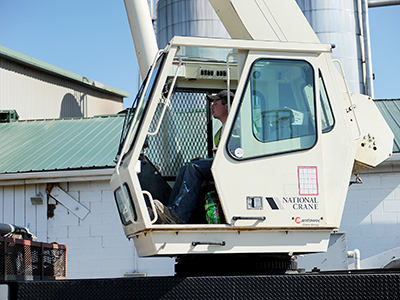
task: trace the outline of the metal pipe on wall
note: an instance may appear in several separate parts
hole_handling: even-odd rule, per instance
[[[366,50],[365,43],[366,45],[365,33],[363,4],[364,0],[357,0],[357,9],[358,17],[359,35],[360,50],[359,59],[361,62],[361,67],[360,82],[362,82],[363,88],[363,92],[364,94],[368,94],[367,74],[367,68],[366,63],[367,65],[366,56]]]
[[[372,67],[371,43],[370,40],[369,19],[368,8],[368,0],[362,0],[362,11],[363,21],[364,43],[365,51],[366,73],[366,85],[365,94],[370,96],[370,97],[374,98],[373,74]]]
[[[396,5],[400,5],[400,1],[398,0],[377,0],[375,1],[368,1],[368,7],[378,7],[385,6]]]

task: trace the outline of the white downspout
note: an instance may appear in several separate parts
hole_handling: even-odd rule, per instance
[[[367,89],[365,92],[365,94],[370,96],[373,100],[375,98],[374,95],[373,77],[372,64],[371,46],[370,41],[369,20],[368,7],[368,1],[366,0],[362,0],[362,12],[363,20],[364,42],[365,51],[366,71],[366,85]]]
[[[146,0],[124,0],[133,40],[141,77],[144,79],[150,67],[154,60],[154,58],[158,51],[158,47],[157,44],[151,16],[148,5]]]
[[[358,21],[360,30],[360,36],[359,40],[360,46],[360,50],[362,74],[361,73],[363,89],[364,90],[360,91],[360,92],[366,95],[369,95],[369,91],[367,79],[367,67],[366,52],[366,48],[365,41],[366,43],[365,30],[365,23],[364,16],[363,11],[364,13],[363,6],[364,0],[357,0]]]
[[[374,1],[370,0],[369,2],[368,0],[368,6],[371,7],[378,7],[394,5],[400,5],[400,0],[378,0]]]

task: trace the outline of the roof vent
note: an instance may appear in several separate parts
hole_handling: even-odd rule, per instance
[[[19,117],[19,116],[16,111],[17,110],[0,110],[0,123],[6,123],[18,121]]]

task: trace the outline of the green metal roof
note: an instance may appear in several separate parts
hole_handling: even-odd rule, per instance
[[[76,81],[86,85],[124,97],[129,97],[130,93],[108,86],[101,83],[62,69],[52,65],[39,60],[20,53],[0,45],[0,57],[4,57],[10,59],[37,69],[39,69],[45,72],[50,73]]]
[[[73,170],[99,168],[111,168],[115,166],[114,159],[117,152],[121,132],[124,119],[124,115],[112,115],[90,118],[79,118],[44,120],[34,120],[5,123],[0,123],[0,174],[47,171],[64,170]],[[393,100],[375,100],[376,104],[395,136],[393,151],[400,152],[400,99]]]
[[[381,100],[374,100],[374,101],[382,115],[386,121],[393,133],[394,137],[393,152],[400,152],[400,99],[385,99]]]
[[[12,173],[86,169],[114,167],[115,163],[113,161],[117,152],[121,132],[124,119],[124,115],[109,116],[89,118],[79,118],[44,120],[22,121],[0,124],[0,174]]]

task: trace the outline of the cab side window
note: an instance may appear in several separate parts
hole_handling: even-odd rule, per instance
[[[333,128],[335,120],[332,111],[329,100],[321,73],[320,72],[319,81],[320,96],[321,106],[321,115],[322,129],[322,133],[328,132]]]
[[[314,71],[309,62],[297,60],[260,59],[253,64],[246,85],[245,91],[242,97],[239,109],[227,144],[228,150],[232,157],[239,160],[311,148],[317,141],[315,112]]]

